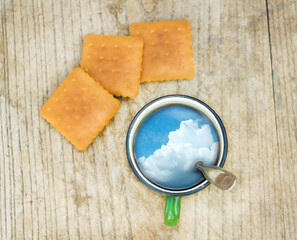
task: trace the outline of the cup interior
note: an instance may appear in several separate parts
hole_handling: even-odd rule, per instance
[[[130,125],[127,136],[126,143],[126,148],[128,160],[131,167],[136,176],[147,186],[153,190],[167,195],[178,196],[188,195],[201,190],[210,184],[202,175],[199,171],[195,172],[194,164],[196,160],[202,160],[211,165],[215,165],[223,167],[226,157],[227,151],[227,138],[225,129],[221,120],[215,112],[207,105],[198,99],[182,95],[169,95],[157,99],[144,106],[136,115]]]

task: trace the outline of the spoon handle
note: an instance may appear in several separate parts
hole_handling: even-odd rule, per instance
[[[235,175],[227,171],[222,168],[215,166],[207,166],[205,165],[200,161],[196,163],[196,168],[202,172],[204,176],[208,181],[212,183],[218,187],[223,190],[230,190],[235,184],[237,179]]]

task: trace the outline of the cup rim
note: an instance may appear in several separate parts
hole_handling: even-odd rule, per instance
[[[148,178],[142,174],[141,170],[138,168],[133,149],[135,135],[139,127],[143,121],[149,114],[158,109],[162,107],[170,105],[181,104],[195,109],[196,110],[201,112],[208,117],[213,124],[216,129],[219,136],[220,146],[219,159],[216,165],[220,167],[224,166],[227,154],[228,145],[227,138],[227,134],[224,126],[220,118],[212,108],[202,101],[196,98],[190,96],[184,95],[175,94],[173,95],[168,95],[157,98],[147,104],[140,109],[134,117],[130,125],[127,133],[126,142],[126,153],[128,160],[129,164],[137,178],[144,184],[151,189],[159,193],[171,196],[182,196],[189,195],[202,190],[211,183],[206,179],[200,183],[189,188],[175,190],[162,187],[153,182]]]

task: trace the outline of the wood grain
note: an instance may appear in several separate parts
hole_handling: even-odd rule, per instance
[[[297,75],[296,71],[297,53],[297,2],[292,0],[232,1],[212,0],[206,1],[162,0],[111,0],[66,1],[58,0],[41,1],[35,0],[7,1],[1,0],[0,55],[0,220],[0,239],[7,239],[297,239],[297,216],[296,145],[297,138],[296,115]],[[179,19],[190,20],[192,35],[194,60],[196,74],[193,80],[174,81],[142,84],[138,98],[130,100],[123,98],[121,110],[85,152],[79,152],[40,116],[39,109],[74,67],[79,66],[83,36],[89,33],[128,35],[128,25],[134,22]],[[195,96],[210,105],[221,117],[227,130],[229,146],[226,168],[237,174],[239,181],[231,192],[222,192],[212,186],[196,194],[182,198],[180,225],[171,229],[163,225],[165,198],[145,187],[133,174],[126,159],[125,140],[127,129],[133,117],[143,105],[160,96],[176,93]]]
[[[297,77],[296,66],[297,58],[297,15],[296,17],[297,3],[294,1],[268,1],[269,18],[270,32],[271,54],[272,74],[276,123],[278,151],[279,161],[278,166],[280,170],[280,182],[282,189],[279,193],[283,203],[280,207],[282,220],[284,223],[284,231],[282,237],[286,239],[294,239],[297,235],[296,225],[297,217],[296,205],[297,199],[296,195],[297,187],[297,180],[296,176],[297,170],[297,166],[296,162],[297,156]]]

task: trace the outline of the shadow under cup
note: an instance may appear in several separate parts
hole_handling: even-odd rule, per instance
[[[179,220],[181,196],[188,195],[200,191],[210,184],[194,166],[197,161],[202,160],[205,164],[223,167],[227,153],[227,138],[225,129],[221,120],[215,112],[207,105],[198,99],[182,95],[169,95],[154,100],[143,107],[136,115],[130,125],[127,136],[126,143],[126,150],[129,163],[134,173],[141,182],[151,189],[159,193],[166,195],[166,202],[164,218],[166,226],[176,226]]]

